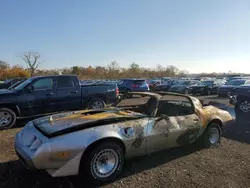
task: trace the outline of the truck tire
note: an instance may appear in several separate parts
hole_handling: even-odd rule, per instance
[[[17,117],[16,116],[15,112],[12,110],[8,108],[0,108],[0,129],[7,129],[13,127],[15,125]]]
[[[100,109],[105,107],[105,103],[102,99],[98,98],[95,98],[91,99],[88,105],[88,108],[91,109]]]

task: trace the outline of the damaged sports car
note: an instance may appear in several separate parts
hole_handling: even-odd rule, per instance
[[[113,180],[122,171],[123,163],[125,159],[175,147],[197,143],[201,144],[206,147],[214,146],[220,143],[221,134],[223,126],[233,123],[235,119],[234,111],[222,109],[209,105],[204,105],[196,98],[180,94],[168,93],[152,93],[130,92],[121,99],[116,106],[105,109],[100,109],[76,111],[57,114],[37,119],[31,121],[16,135],[15,142],[15,150],[20,159],[27,168],[45,170],[53,177],[76,175],[97,182],[103,182]]]

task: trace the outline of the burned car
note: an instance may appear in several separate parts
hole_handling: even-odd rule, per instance
[[[103,182],[113,180],[122,171],[123,163],[125,159],[175,147],[197,143],[209,148],[220,143],[221,133],[221,129],[226,125],[234,122],[235,116],[234,111],[228,111],[209,105],[204,105],[196,98],[180,94],[166,93],[130,92],[122,97],[116,106],[103,109],[85,110],[61,113],[33,120],[29,122],[15,137],[15,150],[20,159],[27,168],[32,169],[41,169],[45,170],[53,177],[76,175],[97,182]]]

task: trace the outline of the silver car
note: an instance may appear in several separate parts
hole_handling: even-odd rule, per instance
[[[31,121],[16,135],[15,142],[15,150],[20,159],[27,168],[32,169],[44,169],[53,177],[76,175],[82,176],[96,182],[103,182],[115,179],[118,174],[122,171],[124,160],[135,156],[139,156],[158,151],[193,143],[197,143],[207,147],[213,146],[220,143],[221,133],[221,129],[226,125],[234,122],[235,116],[234,111],[226,111],[210,105],[205,106],[196,98],[180,94],[166,93],[152,93],[132,92],[125,95],[117,105],[106,109],[86,110],[62,113],[37,119]]]

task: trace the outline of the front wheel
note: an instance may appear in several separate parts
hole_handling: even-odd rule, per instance
[[[124,153],[120,145],[112,142],[105,142],[98,145],[84,156],[82,159],[81,164],[80,174],[79,175],[83,178],[87,177],[86,178],[92,182],[96,184],[103,183],[114,180],[119,175],[122,170],[124,161]]]
[[[250,112],[250,101],[248,100],[243,100],[245,101],[241,101],[240,104],[236,105],[239,107],[240,111],[246,113]]]
[[[205,131],[201,137],[200,141],[199,141],[202,146],[207,147],[211,147],[219,145],[221,138],[221,129],[219,124],[217,123],[211,123]]]

